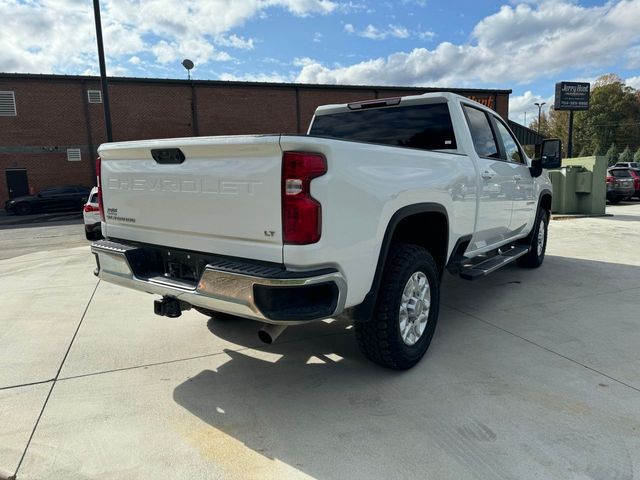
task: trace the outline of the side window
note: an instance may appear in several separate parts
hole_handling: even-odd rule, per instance
[[[467,119],[472,138],[476,152],[480,157],[491,158],[499,158],[499,151],[494,137],[493,132],[486,114],[482,110],[467,106],[463,106]]]
[[[45,197],[59,194],[60,193],[60,189],[58,188],[50,188],[48,189],[42,190],[40,193],[41,196]]]
[[[520,163],[524,163],[524,160],[521,154],[516,141],[508,130],[500,120],[496,118],[495,120],[497,125],[499,134],[502,140],[503,144],[505,148],[506,156],[508,161]]]

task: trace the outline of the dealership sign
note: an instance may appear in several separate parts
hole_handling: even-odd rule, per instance
[[[556,83],[555,96],[555,110],[589,110],[590,84],[581,82],[561,82]]]

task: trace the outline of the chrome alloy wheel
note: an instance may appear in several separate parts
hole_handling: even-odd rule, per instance
[[[543,251],[545,239],[545,231],[546,225],[543,218],[542,220],[541,218],[537,237],[537,252],[538,256],[541,256]]]
[[[431,294],[429,282],[427,277],[422,271],[414,272],[407,282],[403,291],[399,312],[399,321],[400,333],[403,341],[406,345],[411,346],[415,345],[421,337],[427,325],[431,301]]]

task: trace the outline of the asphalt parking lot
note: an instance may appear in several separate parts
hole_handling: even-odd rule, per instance
[[[274,346],[260,345],[255,322],[225,317],[210,319],[192,311],[175,320],[153,315],[152,296],[99,282],[93,275],[94,262],[85,240],[58,248],[65,240],[55,238],[33,246],[25,232],[40,232],[42,228],[79,228],[74,226],[0,229],[0,246],[13,245],[0,261],[0,470],[19,479],[215,479],[315,478],[324,479],[394,478],[473,479],[634,479],[640,470],[640,203],[607,207],[615,216],[552,221],[545,265],[532,271],[509,267],[471,283],[448,275],[444,281],[440,322],[430,350],[417,368],[401,373],[385,370],[366,361],[358,352],[349,323],[341,319],[289,328]]]

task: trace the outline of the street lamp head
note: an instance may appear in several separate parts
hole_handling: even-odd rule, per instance
[[[188,76],[188,80],[190,80],[190,70],[194,68],[194,63],[189,59],[184,59],[182,62],[183,67],[187,70]]]

